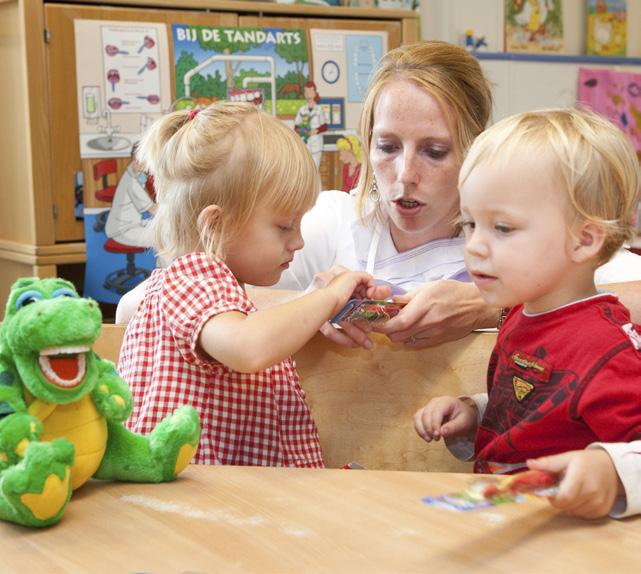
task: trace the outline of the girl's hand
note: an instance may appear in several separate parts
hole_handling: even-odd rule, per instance
[[[527,461],[528,467],[532,469],[548,471],[561,474],[562,478],[557,495],[549,499],[551,505],[562,510],[571,515],[589,519],[604,517],[611,511],[617,495],[623,493],[623,488],[611,458],[605,450],[598,449],[571,451],[556,455],[544,457]]]
[[[439,280],[428,284],[410,293],[394,297],[394,301],[407,303],[397,316],[386,322],[375,326],[374,330],[386,334],[393,342],[402,342],[413,348],[422,348],[461,338],[475,329],[496,327],[498,317],[498,310],[485,304],[475,284],[451,280]]]
[[[316,273],[311,282],[304,292],[306,294],[318,289],[325,287],[336,277],[342,273],[349,271],[349,269],[340,265],[334,265],[328,270]]]
[[[344,323],[341,329],[337,329],[329,321],[321,326],[320,331],[323,335],[333,342],[343,346],[352,348],[361,347],[369,350],[375,345],[368,335],[371,331],[371,326],[368,322],[352,323]]]
[[[372,277],[368,273],[350,271],[340,266],[334,266],[328,271],[316,274],[313,282],[307,290],[324,287],[330,289],[336,296],[339,303],[334,310],[335,314],[351,298],[383,299],[389,296],[392,290],[388,287],[376,285]],[[368,335],[372,330],[371,324],[366,322],[354,323],[346,323],[342,325],[342,329],[337,329],[331,323],[327,322],[320,328],[321,333],[332,341],[340,345],[353,348],[360,347],[371,350],[373,343]]]
[[[457,398],[446,396],[441,396],[433,399],[425,406],[416,412],[414,418],[415,428],[417,432],[426,442],[437,441],[442,437],[447,438],[459,436],[473,436],[478,426],[478,412],[476,408]]]
[[[335,314],[346,304],[349,299],[383,299],[390,295],[391,289],[387,286],[376,285],[373,277],[367,273],[363,272],[349,271],[343,271],[343,272],[335,274],[333,278],[328,282],[326,288],[331,291],[336,295],[338,303],[334,311]]]

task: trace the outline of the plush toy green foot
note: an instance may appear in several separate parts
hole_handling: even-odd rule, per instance
[[[25,525],[38,526],[45,526],[57,523],[62,516],[72,493],[71,482],[71,470],[74,458],[74,446],[66,439],[58,439],[50,443],[31,443],[26,449],[24,458],[17,464],[4,471],[0,478],[0,518]]]
[[[71,283],[58,279],[25,278],[18,281],[12,288],[0,332],[0,518],[29,526],[44,526],[55,523],[62,517],[71,493],[92,477],[124,481],[153,482],[172,480],[186,467],[196,451],[200,432],[199,417],[192,407],[183,407],[161,422],[148,437],[133,434],[121,426],[132,410],[131,393],[110,362],[100,359],[91,349],[101,330],[101,314],[96,302],[79,297]]]
[[[200,432],[200,422],[196,411],[190,407],[181,407],[175,411],[173,415],[160,422],[148,437],[137,435],[118,425],[109,425],[109,441],[102,464],[93,477],[100,479],[141,482],[159,482],[173,480],[189,463],[197,449]]]

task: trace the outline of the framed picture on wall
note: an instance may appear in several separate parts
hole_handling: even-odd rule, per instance
[[[512,52],[557,53],[563,52],[562,0],[505,0],[505,51]]]
[[[627,2],[623,0],[587,0],[587,16],[586,49],[588,55],[611,56],[625,56],[627,45]]]

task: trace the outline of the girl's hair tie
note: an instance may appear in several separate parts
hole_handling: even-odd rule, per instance
[[[193,109],[189,111],[188,118],[189,121],[193,120],[198,114],[201,110],[199,109]]]

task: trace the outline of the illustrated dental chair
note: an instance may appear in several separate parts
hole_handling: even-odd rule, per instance
[[[100,181],[102,186],[94,192],[95,198],[103,202],[111,203],[115,194],[116,186],[109,184],[109,175],[113,174],[115,176],[117,172],[117,164],[115,159],[108,159],[100,161],[93,165],[93,178],[96,182]],[[95,232],[99,232],[103,231],[105,226],[108,215],[108,211],[106,210],[101,212],[96,216],[96,220],[93,227]]]
[[[135,254],[146,252],[147,248],[123,244],[109,237],[108,240],[104,243],[103,248],[107,252],[126,255],[126,267],[112,272],[105,279],[103,287],[122,295],[130,290],[149,276],[150,272],[148,269],[136,267],[135,260]]]
[[[96,199],[104,202],[111,203],[113,199],[116,189],[116,185],[110,185],[109,182],[108,176],[112,174],[115,176],[117,172],[117,164],[115,159],[109,159],[100,161],[93,165],[93,177],[96,182],[101,181],[102,186],[96,190],[94,194]]]

